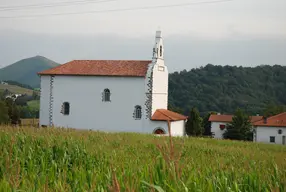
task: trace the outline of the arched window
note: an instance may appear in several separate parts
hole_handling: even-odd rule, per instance
[[[141,106],[137,105],[136,107],[135,105],[134,118],[137,119],[141,119],[142,115],[142,110]]]
[[[103,101],[107,102],[110,101],[110,90],[109,89],[105,89],[103,93]]]
[[[162,57],[162,45],[160,45],[160,57]]]
[[[159,128],[157,128],[156,130],[155,128],[154,134],[165,134],[165,131],[163,129]]]
[[[62,105],[62,108],[61,113],[63,113],[65,115],[69,115],[70,111],[70,104],[68,102],[64,102]]]

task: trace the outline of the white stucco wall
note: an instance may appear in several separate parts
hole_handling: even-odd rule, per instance
[[[179,121],[177,121],[171,122],[171,135],[174,136],[184,136],[185,134],[185,121],[183,120]]]
[[[267,143],[271,143],[270,140],[270,136],[274,136],[275,138],[275,144],[282,144],[282,137],[285,136],[286,138],[286,127],[257,127],[255,136],[256,134],[254,141],[259,142]],[[280,129],[282,130],[282,134],[278,134],[278,130]]]
[[[211,122],[211,132],[215,133],[214,134],[214,138],[219,139],[223,139],[223,133],[224,133],[226,129],[222,130],[220,129],[220,125],[222,124],[226,126],[228,124],[225,122]]]
[[[103,77],[73,76],[54,76],[53,95],[54,99],[53,104],[53,120],[54,126],[84,129],[98,130],[111,132],[115,131],[152,133],[155,128],[159,127],[164,128],[167,132],[167,122],[151,121],[145,118],[145,101],[146,97],[144,93],[145,81],[144,77]],[[40,125],[48,125],[49,111],[49,76],[41,76],[42,81],[41,88],[43,90],[41,98],[41,110]],[[141,120],[135,120],[133,117],[134,110],[136,105],[140,105],[142,108],[142,116]],[[110,89],[111,95],[111,102],[102,102],[102,91],[107,88]],[[64,115],[61,113],[61,107],[63,102],[70,102],[70,115]]]
[[[41,86],[40,105],[39,120],[40,125],[49,125],[49,110],[50,94],[50,76],[45,76],[41,77],[41,83],[40,81]]]

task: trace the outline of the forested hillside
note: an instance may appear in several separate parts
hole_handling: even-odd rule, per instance
[[[196,107],[201,113],[205,113],[209,111],[214,111],[224,113],[234,113],[235,109],[239,107],[250,113],[254,114],[259,113],[261,114],[268,104],[282,105],[286,104],[286,67],[277,65],[273,66],[263,65],[251,68],[252,67],[222,66],[217,66],[209,64],[204,67],[187,71],[186,70],[170,74],[169,81],[169,101],[170,105],[180,108],[187,114],[191,107]]]

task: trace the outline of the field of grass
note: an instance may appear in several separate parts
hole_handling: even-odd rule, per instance
[[[33,94],[33,90],[28,89],[24,88],[14,85],[6,85],[0,84],[0,92],[2,92],[6,89],[7,89],[13,93],[22,94],[32,95]]]
[[[15,128],[1,126],[0,131],[0,191],[120,191],[167,191],[190,192],[194,191],[207,192],[229,192],[250,191],[254,192],[281,191],[286,191],[286,147],[274,145],[240,142],[225,141],[197,138],[174,138],[145,135],[121,133],[116,134],[85,131],[79,131],[59,129]]]

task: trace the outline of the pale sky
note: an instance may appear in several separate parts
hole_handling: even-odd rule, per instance
[[[101,12],[84,14],[62,15],[66,13],[85,12],[91,12],[131,8],[218,1],[216,0],[146,0],[142,1],[134,0],[70,0],[68,6],[60,6],[54,3],[68,2],[68,0],[0,0],[0,68],[23,58],[41,55],[61,63],[74,59],[150,59],[156,30],[161,29],[164,37],[166,62],[170,65],[170,70],[177,70],[190,69],[212,63],[218,65],[231,65],[254,66],[262,64],[275,64],[286,65],[286,0],[237,0],[208,4],[192,4],[188,6],[113,12]],[[29,6],[35,4],[46,5],[51,7],[42,8]],[[13,6],[18,6],[18,10],[11,10]],[[50,14],[63,14],[56,16],[50,16]],[[6,18],[15,16],[18,18]],[[38,16],[26,17],[30,15]]]

